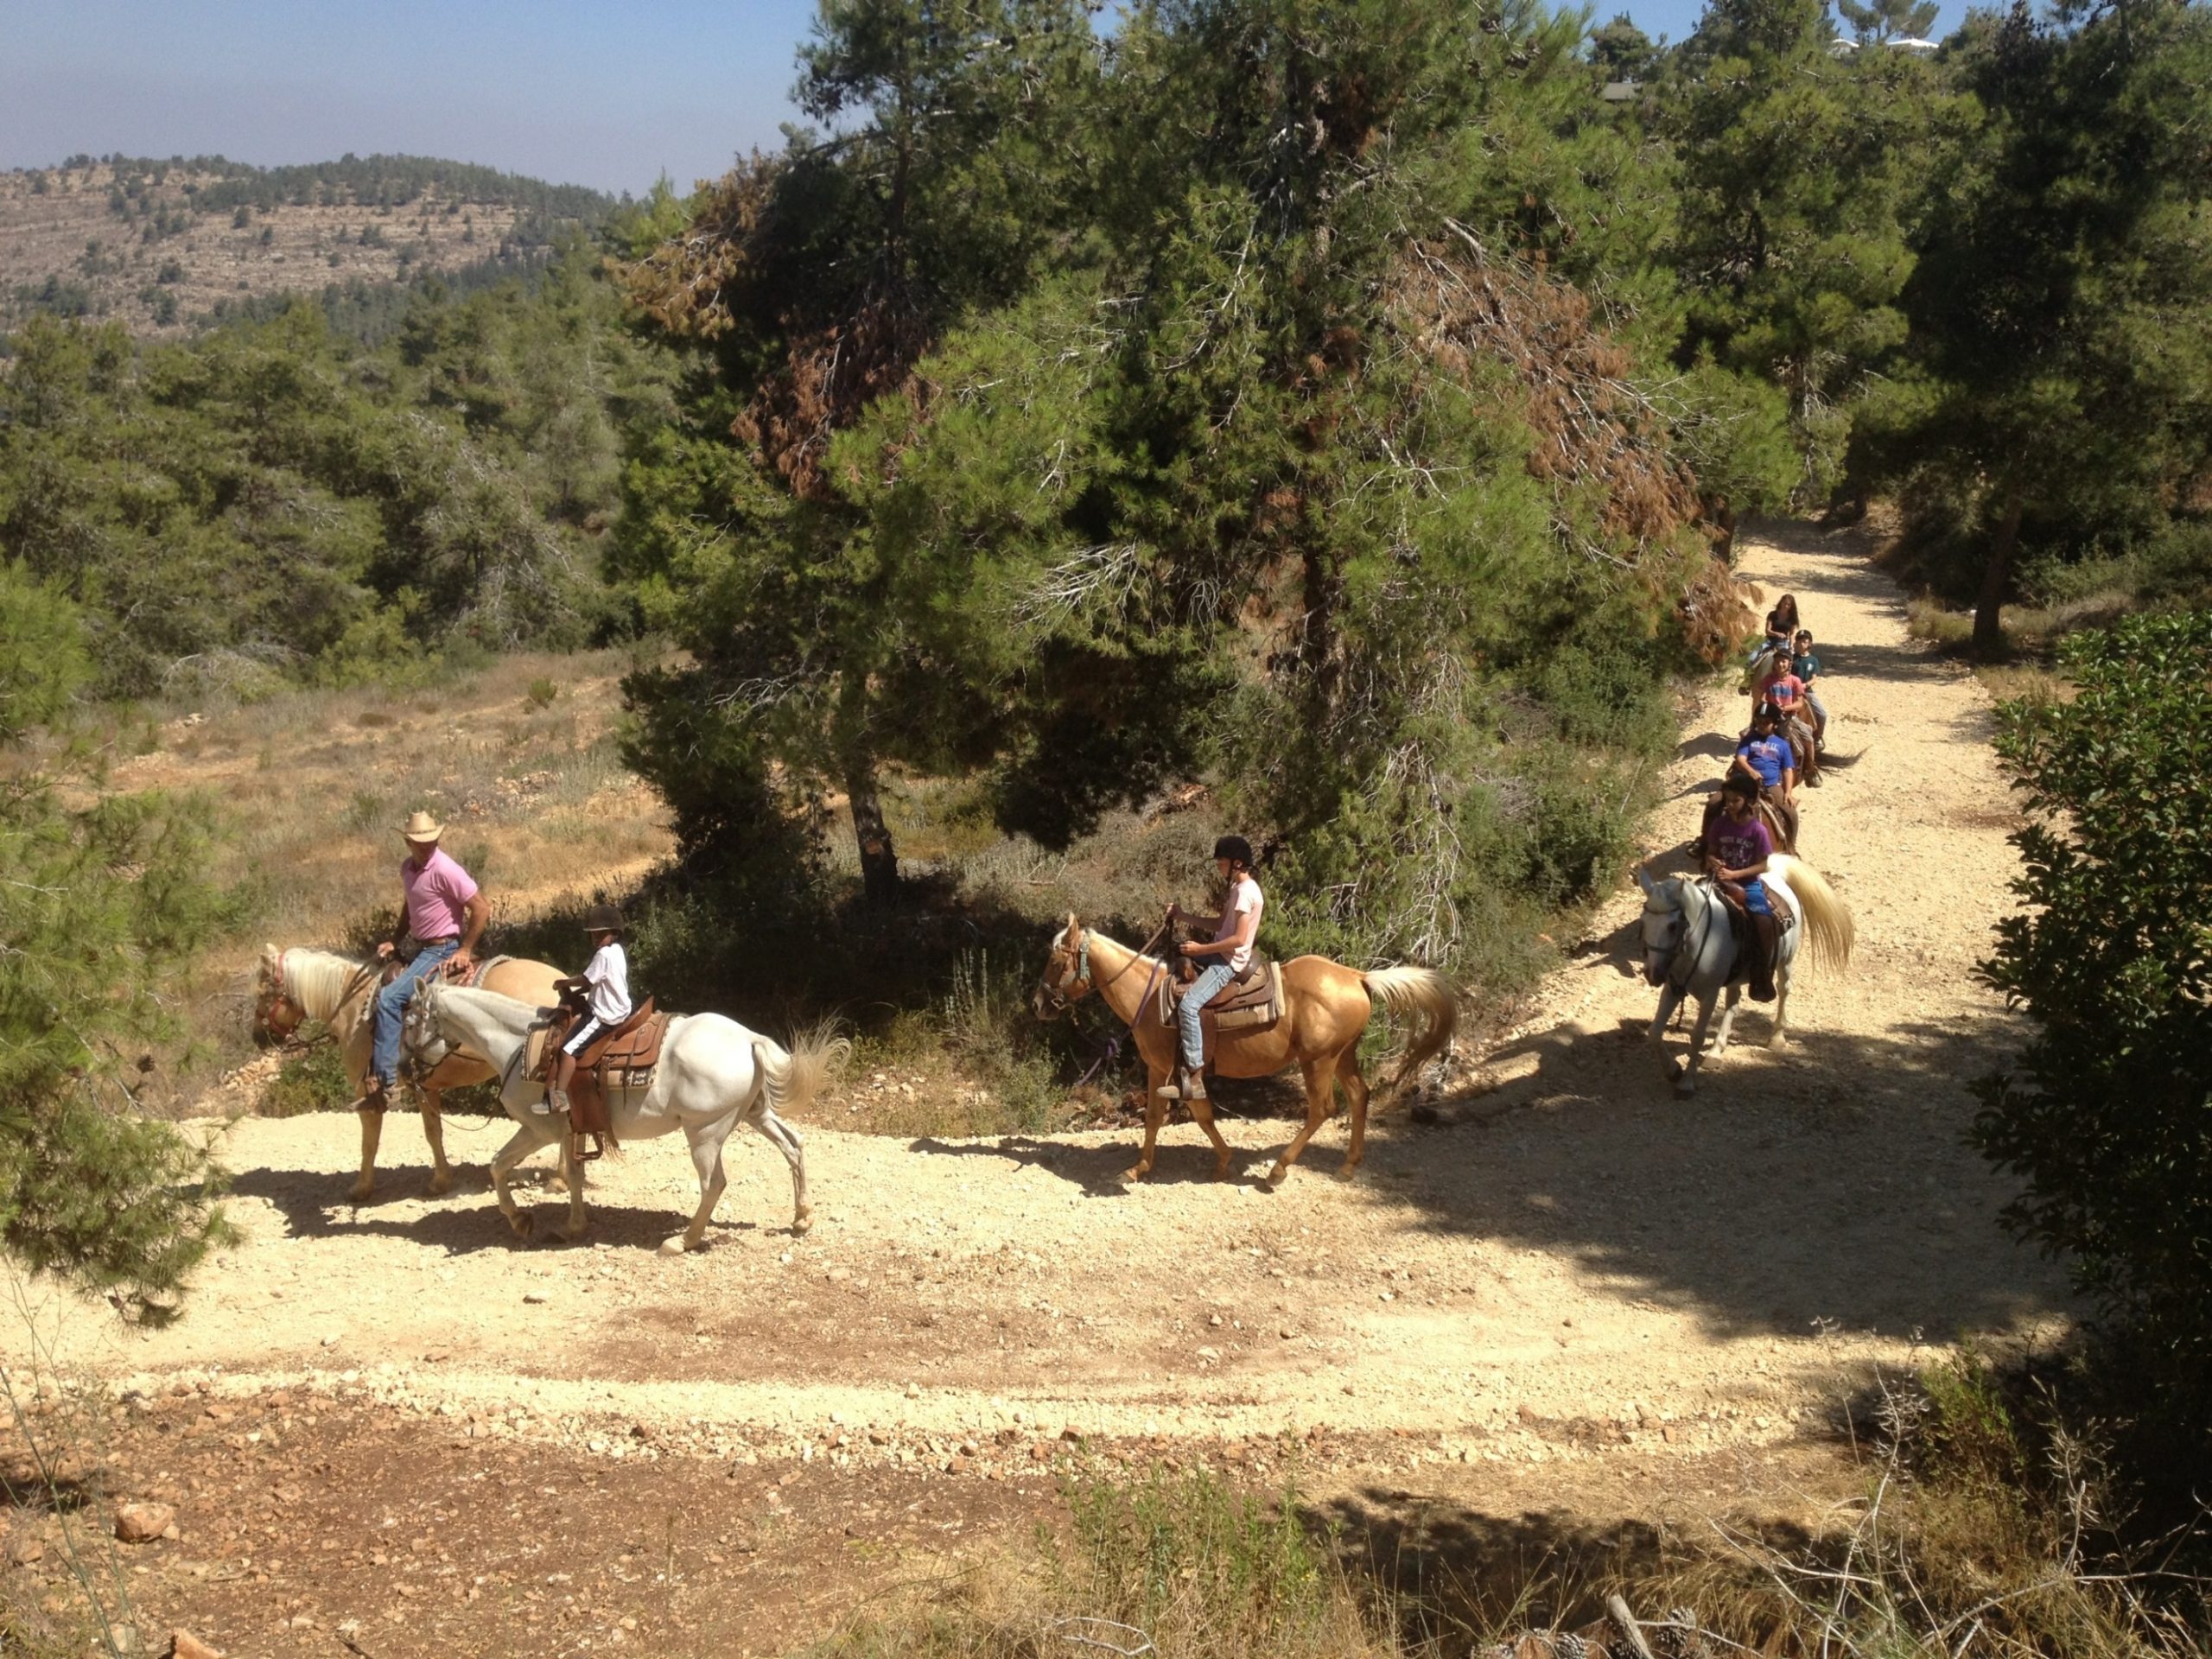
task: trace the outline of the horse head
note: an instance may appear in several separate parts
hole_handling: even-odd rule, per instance
[[[1687,927],[1684,883],[1678,880],[1656,881],[1639,867],[1637,878],[1646,896],[1641,919],[1641,937],[1644,957],[1643,975],[1648,983],[1655,987],[1665,984]]]
[[[443,985],[436,975],[428,975],[417,982],[416,992],[407,1006],[403,1022],[403,1065],[417,1082],[436,1069],[452,1051],[453,1045],[445,1034],[442,1016]]]
[[[284,980],[284,952],[272,944],[264,944],[256,965],[251,1038],[257,1048],[265,1049],[288,1041],[307,1017],[305,1007],[292,996]]]
[[[1032,998],[1033,1012],[1039,1020],[1050,1020],[1068,1009],[1091,988],[1087,937],[1073,912],[1068,915],[1065,931],[1057,934],[1043,974]]]

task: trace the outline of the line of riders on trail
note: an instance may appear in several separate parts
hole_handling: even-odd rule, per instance
[[[403,1072],[416,1085],[434,1167],[432,1193],[450,1190],[441,1122],[442,1090],[492,1078],[518,1132],[493,1161],[493,1191],[510,1224],[526,1236],[531,1223],[505,1194],[505,1175],[537,1147],[557,1144],[571,1198],[570,1236],[582,1232],[584,1164],[623,1141],[683,1130],[700,1174],[701,1207],[674,1248],[696,1248],[723,1186],[721,1145],[740,1120],[759,1130],[791,1164],[796,1229],[808,1217],[802,1141],[778,1114],[807,1105],[849,1044],[827,1031],[800,1036],[789,1050],[721,1015],[671,1016],[632,996],[620,911],[600,903],[583,919],[591,955],[581,974],[519,957],[478,956],[491,908],[475,880],[442,845],[443,825],[419,810],[403,825],[399,920],[368,961],[304,948],[264,947],[257,982],[253,1034],[263,1045],[286,1040],[306,1021],[322,1022],[338,1039],[361,1118],[362,1158],[353,1198],[371,1197],[385,1110]],[[1149,1173],[1169,1104],[1180,1102],[1212,1144],[1217,1176],[1229,1174],[1234,1154],[1215,1124],[1208,1078],[1270,1077],[1295,1064],[1305,1077],[1307,1120],[1264,1179],[1279,1183],[1343,1096],[1351,1109],[1344,1170],[1361,1161],[1370,1096],[1385,1104],[1451,1044],[1459,993],[1442,973],[1408,965],[1362,971],[1315,955],[1274,963],[1256,948],[1265,904],[1249,841],[1230,834],[1212,849],[1224,896],[1218,913],[1198,915],[1173,904],[1146,946],[1133,950],[1071,915],[1054,938],[1032,1009],[1052,1020],[1094,991],[1128,1029],[1147,1071],[1144,1146],[1129,1179]],[[1655,1036],[1687,999],[1701,1010],[1676,1090],[1691,1092],[1707,1014],[1725,992],[1718,1056],[1746,977],[1754,1000],[1777,1000],[1774,1042],[1783,1040],[1789,969],[1801,931],[1829,960],[1848,961],[1850,916],[1815,872],[1796,858],[1799,783],[1819,785],[1829,715],[1819,690],[1822,666],[1792,596],[1782,598],[1745,669],[1755,710],[1691,852],[1704,880],[1657,881],[1643,868],[1644,976],[1662,990]],[[1409,1020],[1394,1074],[1374,1090],[1361,1072],[1360,1041],[1377,1010]]]
[[[1822,668],[1811,632],[1802,625],[1795,596],[1784,594],[1766,618],[1764,636],[1750,653],[1744,677],[1753,705],[1750,724],[1739,736],[1719,793],[1707,802],[1699,834],[1687,848],[1728,907],[1732,922],[1751,948],[1749,994],[1755,1001],[1771,1001],[1776,996],[1775,969],[1783,918],[1777,912],[1763,879],[1775,854],[1796,855],[1801,829],[1799,785],[1820,787],[1829,715],[1818,686]]]

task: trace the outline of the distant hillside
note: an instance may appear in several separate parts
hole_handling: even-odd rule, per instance
[[[596,226],[620,205],[604,194],[429,157],[347,156],[336,162],[262,169],[215,156],[167,159],[77,156],[57,167],[0,173],[0,332],[39,312],[119,320],[141,335],[175,335],[284,294],[340,290],[359,311],[383,291],[434,272],[468,280],[527,266],[563,225]]]

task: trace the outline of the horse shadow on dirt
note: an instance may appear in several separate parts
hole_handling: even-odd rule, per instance
[[[566,1217],[567,1194],[549,1185],[511,1184],[517,1205],[534,1218],[534,1237],[517,1238],[498,1211],[480,1172],[457,1165],[455,1190],[432,1199],[425,1192],[426,1172],[404,1171],[366,1204],[356,1205],[345,1195],[350,1175],[260,1167],[239,1173],[228,1185],[231,1194],[266,1203],[283,1217],[289,1236],[310,1238],[380,1237],[400,1239],[454,1256],[506,1249],[587,1249],[594,1244],[652,1252],[689,1223],[690,1210],[604,1203],[588,1190],[588,1232],[573,1245],[556,1230]],[[709,1249],[718,1236],[780,1230],[779,1227],[722,1213],[709,1226],[705,1236]],[[432,1206],[410,1214],[398,1209],[412,1200]]]
[[[908,1150],[920,1154],[984,1160],[993,1163],[1040,1168],[1076,1185],[1087,1198],[1128,1198],[1133,1189],[1125,1178],[1139,1155],[1141,1128],[1128,1140],[1090,1147],[1026,1135],[1011,1135],[976,1141],[950,1141],[925,1136],[910,1141]],[[1154,1166],[1142,1184],[1147,1186],[1214,1184],[1215,1155],[1202,1138],[1193,1144],[1167,1142],[1165,1128]],[[1267,1149],[1232,1146],[1231,1169],[1220,1185],[1255,1185],[1274,1154]]]

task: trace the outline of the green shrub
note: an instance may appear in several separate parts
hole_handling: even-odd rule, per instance
[[[276,1076],[264,1090],[257,1107],[257,1115],[267,1117],[289,1117],[314,1111],[344,1109],[353,1105],[353,1093],[345,1071],[341,1051],[334,1041],[319,1041],[284,1058]]]
[[[549,677],[540,677],[532,679],[527,688],[526,701],[531,708],[539,709],[550,707],[558,696],[560,689],[558,683]]]
[[[2153,1371],[2149,1389],[2183,1431],[2190,1456],[2212,1469],[2212,954],[2206,929],[2212,909],[2212,613],[2133,618],[2110,632],[2075,635],[2061,648],[2061,664],[2077,690],[2073,699],[2005,704],[1997,747],[2024,795],[2028,824],[2013,836],[2025,868],[2012,887],[2025,907],[2003,921],[1985,976],[2033,1022],[2016,1069],[1983,1080],[1973,1138],[1988,1157],[2024,1180],[2027,1190],[2005,1212],[2010,1225],[2069,1262],[2077,1281]]]

